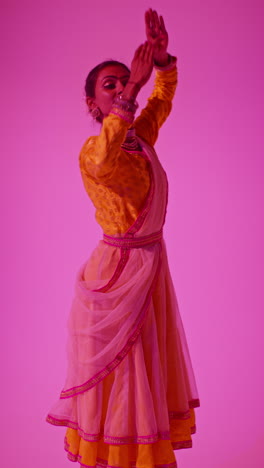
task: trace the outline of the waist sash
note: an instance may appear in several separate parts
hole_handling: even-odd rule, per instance
[[[118,247],[122,249],[128,250],[136,248],[140,248],[152,245],[160,241],[161,241],[163,233],[162,229],[159,231],[145,236],[135,237],[116,237],[105,234],[103,234],[103,240],[105,243],[114,247]]]

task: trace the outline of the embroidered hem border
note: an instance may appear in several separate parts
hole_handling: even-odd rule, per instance
[[[154,443],[160,440],[170,440],[170,434],[168,431],[166,432],[159,433],[146,436],[141,436],[133,437],[129,436],[125,437],[115,437],[104,435],[103,433],[93,434],[89,434],[85,432],[79,427],[77,423],[66,419],[61,419],[56,418],[51,415],[47,415],[46,421],[51,424],[57,426],[65,426],[77,430],[80,436],[86,441],[94,442],[98,441],[103,438],[104,442],[114,445],[120,445],[134,443],[145,444]],[[169,412],[169,419],[172,420],[176,419],[181,420],[188,419],[189,412],[182,413],[178,412]],[[174,449],[181,448],[187,448],[193,446],[188,444],[192,441],[187,440],[187,441],[177,442],[173,442],[173,444],[180,445]],[[199,400],[192,400],[189,404],[190,408],[198,407],[200,404]],[[191,427],[191,434],[196,433],[196,425]],[[174,417],[177,415],[179,417]]]
[[[69,445],[65,436],[64,441],[64,448],[67,453],[67,456],[70,461],[75,462],[79,462],[82,468],[123,468],[110,465],[104,460],[98,457],[96,460],[96,464],[91,467],[91,466],[82,463],[82,456],[78,454],[74,454],[70,452],[69,447]],[[168,464],[164,464],[154,465],[154,468],[177,468],[177,463],[175,460],[175,462]],[[133,463],[131,463],[130,468],[136,468],[136,465]]]
[[[102,434],[103,433],[95,434],[88,434],[78,427],[79,424],[68,421],[59,421],[52,417],[53,416],[48,416],[46,420],[51,424],[61,426],[65,426],[78,431],[79,435],[81,436],[83,440],[91,442],[97,442],[102,439],[106,443],[112,445],[142,444],[143,445],[148,444],[155,443],[160,440],[170,440],[170,433],[168,432],[159,433],[151,435],[145,436],[140,436],[114,437]]]

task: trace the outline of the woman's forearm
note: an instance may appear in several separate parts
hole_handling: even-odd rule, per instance
[[[136,99],[137,96],[141,88],[140,84],[135,82],[129,81],[128,81],[122,93],[123,98],[126,99],[130,100],[131,99]]]

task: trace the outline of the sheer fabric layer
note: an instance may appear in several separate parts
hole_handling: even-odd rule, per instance
[[[148,247],[130,250],[121,274],[107,292],[97,291],[109,282],[120,265],[122,249],[108,245],[101,240],[89,260],[81,267],[77,275],[75,294],[68,323],[69,334],[68,345],[68,373],[60,399],[52,408],[47,418],[48,422],[55,425],[67,426],[66,446],[69,456],[79,460],[84,466],[135,467],[177,466],[172,456],[173,449],[187,448],[192,446],[191,435],[195,432],[194,409],[200,405],[189,352],[168,265],[165,243],[161,241]],[[146,236],[161,230],[164,224],[167,202],[167,184],[166,175],[159,162],[155,151],[139,140],[151,162],[152,172],[152,185],[145,208],[128,234],[134,236]],[[162,446],[164,450],[163,461],[158,458],[156,448]],[[148,465],[141,462],[147,452]],[[121,456],[115,459],[117,452]]]
[[[184,331],[168,267],[165,244],[162,242],[162,263],[159,269],[159,274],[144,318],[141,332],[131,349],[124,358],[112,372],[91,388],[84,391],[80,391],[70,397],[61,399],[54,406],[49,415],[49,422],[58,425],[64,425],[77,430],[82,439],[91,442],[98,442],[103,438],[104,442],[110,444],[136,444],[155,443],[160,440],[169,440],[171,435],[171,425],[177,423],[183,438],[176,442],[181,442],[176,448],[183,448],[190,445],[190,435],[195,429],[191,410],[200,405]],[[140,266],[140,258],[143,254],[142,265],[146,266],[145,248],[136,250],[132,254],[139,256],[127,264],[126,274],[121,275],[125,285],[133,277],[133,286],[140,285],[141,295],[145,288],[143,271],[139,267],[139,276],[130,271],[129,267]],[[97,265],[109,265],[110,270],[106,276],[111,275],[115,267],[115,258],[116,248],[100,243],[98,249]],[[84,280],[90,282],[95,260],[93,256],[83,269]],[[136,296],[134,290],[134,294],[128,294],[127,309],[130,310],[129,301]],[[124,296],[121,305],[126,311],[126,302]],[[78,304],[78,318],[80,311],[80,304]],[[105,255],[110,255],[106,263]],[[186,429],[187,423],[188,432],[181,431]],[[151,263],[150,268],[156,271]]]

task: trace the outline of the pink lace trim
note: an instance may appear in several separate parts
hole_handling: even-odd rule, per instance
[[[111,236],[104,234],[103,238],[104,242],[110,245],[115,247],[119,247],[123,249],[129,249],[140,248],[154,244],[158,242],[162,239],[162,230],[161,230],[157,232],[149,235],[137,237],[130,238],[122,237],[117,237]]]
[[[107,443],[115,445],[116,444],[130,444],[134,443],[143,444],[148,444],[157,442],[159,440],[170,440],[170,434],[169,432],[165,432],[163,433],[159,433],[154,435],[144,436],[131,437],[121,438],[116,437],[104,436],[104,441]]]
[[[122,249],[120,259],[113,275],[106,285],[98,289],[95,289],[94,292],[105,292],[109,290],[116,282],[121,275],[128,261],[130,253],[130,252],[131,251]]]
[[[71,421],[66,419],[61,420],[56,418],[51,415],[47,415],[46,421],[53,425],[58,426],[65,426],[78,431],[78,433],[85,441],[96,442],[102,439],[107,443],[114,445],[120,445],[134,443],[146,444],[150,443],[154,443],[160,440],[170,440],[170,431],[163,432],[159,432],[155,434],[144,436],[136,436],[116,437],[105,435],[101,432],[96,434],[91,434],[87,433],[79,427],[77,423]],[[191,434],[196,434],[196,425],[191,427]],[[180,417],[176,419],[186,419]],[[183,412],[179,414],[184,414]]]
[[[46,419],[46,421],[54,425],[59,426],[65,426],[78,431],[78,433],[82,438],[83,440],[91,442],[97,442],[102,439],[105,443],[113,445],[125,445],[135,443],[144,445],[157,442],[159,440],[170,440],[170,431],[160,432],[155,434],[144,436],[136,435],[138,436],[115,437],[106,435],[102,433],[94,434],[89,434],[84,432],[77,424],[70,421],[64,420],[59,420],[49,415]]]

